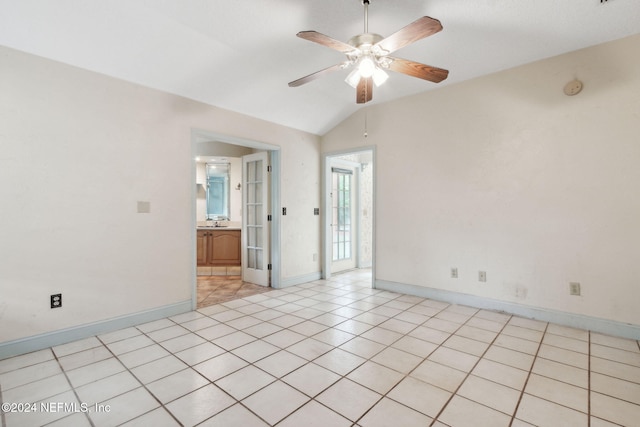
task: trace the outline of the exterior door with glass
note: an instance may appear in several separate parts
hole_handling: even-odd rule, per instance
[[[269,249],[270,245],[269,236],[270,229],[268,220],[269,212],[269,185],[268,152],[260,152],[243,157],[243,177],[242,181],[243,197],[242,230],[242,264],[243,280],[252,283],[264,286],[270,286],[269,264],[270,260]]]
[[[356,248],[357,239],[356,218],[357,169],[350,165],[335,162],[331,168],[331,190],[330,194],[331,202],[331,232],[332,260],[331,271],[334,273],[350,269],[356,268],[356,261],[357,257]]]

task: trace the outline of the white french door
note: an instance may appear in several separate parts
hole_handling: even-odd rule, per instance
[[[264,286],[270,286],[269,264],[270,260],[269,249],[270,245],[269,234],[270,229],[268,220],[269,210],[269,195],[268,152],[260,152],[243,157],[243,176],[242,180],[243,198],[242,227],[242,264],[243,280],[252,283]]]
[[[341,271],[356,268],[357,252],[356,248],[357,238],[357,222],[356,218],[357,210],[356,202],[357,184],[357,171],[353,166],[334,163],[331,169],[331,234],[332,262],[331,271],[335,273]]]

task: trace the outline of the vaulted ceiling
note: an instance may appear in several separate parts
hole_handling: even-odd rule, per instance
[[[450,70],[449,78],[439,85],[393,72],[385,85],[375,89],[372,104],[356,105],[355,90],[343,82],[349,71],[342,70],[297,88],[288,88],[288,82],[343,61],[345,57],[341,53],[296,37],[298,31],[315,30],[344,42],[363,31],[363,8],[361,0],[70,0],[0,0],[0,44],[65,63],[312,133],[322,135],[360,108],[423,92],[567,52],[640,33],[640,3],[635,0],[372,0],[369,9],[369,31],[387,36],[422,16],[430,16],[441,21],[444,30],[398,51],[393,55]]]

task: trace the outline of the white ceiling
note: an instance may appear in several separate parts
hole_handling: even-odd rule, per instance
[[[352,36],[363,32],[363,7],[360,0],[35,0],[0,0],[0,44],[10,47],[294,128],[322,135],[361,107],[355,103],[355,90],[342,81],[349,71],[343,70],[297,88],[288,88],[288,82],[343,61],[343,55],[328,48],[296,37],[298,31],[315,30],[345,42]],[[640,2],[636,0],[433,0],[371,0],[369,11],[369,31],[387,36],[424,15],[439,19],[443,25],[443,31],[398,51],[393,55],[450,70],[449,78],[438,84],[394,73],[384,86],[374,89],[373,104],[422,92],[581,48],[640,33]]]

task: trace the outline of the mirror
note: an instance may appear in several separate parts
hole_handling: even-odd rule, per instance
[[[207,210],[205,219],[217,221],[230,219],[229,210],[229,196],[230,174],[230,163],[206,163],[206,204]]]

